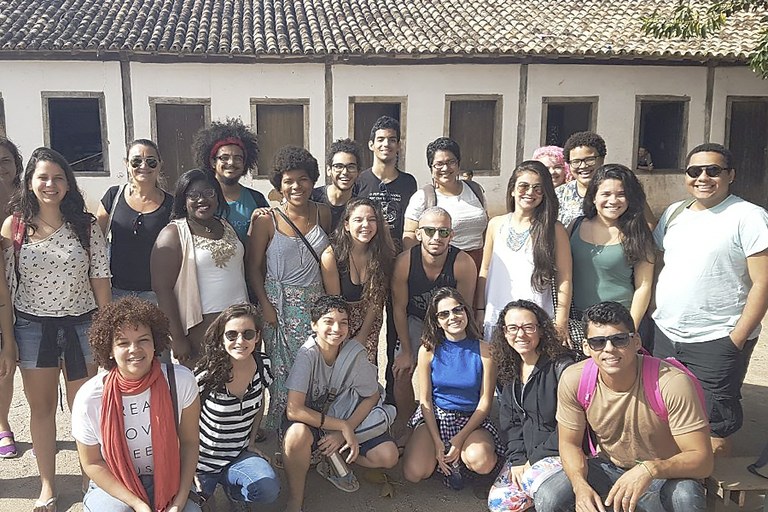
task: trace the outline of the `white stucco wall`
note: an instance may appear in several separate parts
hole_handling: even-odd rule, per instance
[[[48,61],[2,61],[0,76],[0,92],[4,101],[7,134],[19,147],[25,161],[34,149],[44,144],[42,91],[103,92],[105,97],[106,129],[108,141],[108,168],[112,174],[123,168],[122,160],[125,135],[124,130],[120,70],[118,62]],[[98,201],[110,182],[109,177],[91,177],[78,180],[90,209],[95,210]]]
[[[716,68],[715,75],[711,141],[725,144],[727,106],[727,96],[757,96],[768,97],[768,80],[762,80],[747,67],[732,67],[728,68]]]

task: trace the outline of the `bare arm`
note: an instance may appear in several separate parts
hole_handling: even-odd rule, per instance
[[[413,370],[413,360],[410,336],[408,330],[407,310],[408,298],[408,286],[407,282],[410,262],[410,251],[402,253],[397,257],[393,273],[391,290],[393,305],[393,318],[400,343],[401,352],[395,359],[393,366],[393,372],[397,375],[403,372],[411,373]]]
[[[467,302],[468,306],[472,309],[475,295],[475,290],[477,283],[477,267],[471,257],[465,251],[460,251],[456,258],[454,266],[454,275],[457,281],[457,289]]]
[[[111,278],[91,278],[90,283],[97,305],[97,307],[102,308],[111,302]]]
[[[341,295],[341,289],[339,273],[333,248],[330,246],[325,249],[321,256],[321,272],[325,293],[329,295]]]
[[[488,224],[485,237],[485,243],[483,249],[483,256],[478,276],[475,294],[474,304],[476,313],[475,317],[478,324],[482,326],[485,314],[485,305],[486,287],[489,268],[492,257],[495,234],[498,228],[497,225],[501,221],[502,217],[498,216],[491,219]]]
[[[109,213],[100,202],[97,210],[96,217],[96,221],[102,232],[106,237],[106,232],[109,219]]]
[[[84,473],[100,488],[108,494],[124,503],[136,511],[143,512],[151,512],[150,506],[140,498],[134,494],[113,475],[102,458],[100,445],[86,445],[79,442],[76,443],[80,460]]]
[[[264,317],[264,321],[273,325],[277,325],[277,313],[273,306],[268,300],[265,288],[266,254],[267,247],[274,234],[274,228],[271,215],[263,215],[253,220],[248,241],[248,250],[247,273],[248,281],[261,306]]]
[[[557,329],[564,334],[568,334],[568,319],[572,296],[572,259],[568,235],[563,225],[557,222],[555,226],[555,253],[557,300],[558,304],[557,311],[555,311],[555,321]]]
[[[635,324],[635,328],[639,329],[640,323],[646,312],[651,299],[653,285],[654,267],[654,263],[644,260],[635,265],[633,270],[635,291],[632,300],[630,310],[631,315]]]
[[[160,233],[153,247],[150,259],[150,268],[152,288],[157,297],[159,307],[169,319],[172,342],[172,346],[177,358],[187,354],[190,349],[181,321],[178,302],[174,291],[174,287],[181,268],[182,252],[178,230],[175,224],[168,224]]]
[[[418,222],[419,221],[407,218],[404,220],[403,241],[403,251],[407,250],[419,243],[416,237],[416,232],[418,228]]]
[[[559,451],[564,472],[570,481],[575,495],[576,510],[588,512],[606,512],[599,495],[587,482],[588,471],[586,458],[582,449],[585,429],[572,430],[558,423]]]
[[[5,259],[0,254],[0,329],[2,340],[0,354],[0,378],[13,373],[15,370],[18,353],[17,346],[14,334],[13,311],[13,306],[7,281],[5,271]]]
[[[179,488],[170,510],[174,512],[181,512],[186,504],[190,490],[192,486],[195,475],[199,454],[199,425],[200,405],[199,396],[193,400],[195,401],[182,411],[178,432],[180,456],[181,461],[180,468],[180,481]],[[177,506],[177,511],[173,511],[173,506]]]
[[[419,402],[425,423],[435,447],[435,453],[438,464],[446,474],[450,474],[450,469],[448,465],[445,461],[445,447],[439,432],[434,411],[433,398],[432,400],[431,363],[434,356],[434,351],[428,351],[424,346],[419,348],[417,367],[418,371]]]
[[[748,294],[745,306],[740,317],[730,335],[733,342],[739,349],[743,347],[750,335],[765,315],[768,308],[768,249],[747,258],[747,271],[753,284]]]

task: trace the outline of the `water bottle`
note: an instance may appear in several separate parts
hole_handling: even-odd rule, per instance
[[[349,474],[349,470],[347,465],[344,459],[339,452],[340,451],[336,451],[327,457],[332,465],[334,470],[339,477],[345,477]]]

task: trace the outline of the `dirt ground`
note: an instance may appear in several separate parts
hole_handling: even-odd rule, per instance
[[[394,497],[381,497],[382,485],[366,481],[366,469],[355,467],[355,472],[361,484],[360,490],[353,494],[341,493],[311,470],[308,477],[304,510],[310,512],[361,512],[366,511],[389,512],[416,512],[438,510],[445,512],[478,512],[486,510],[485,497],[477,498],[470,487],[458,492],[446,489],[436,477],[418,484],[404,484],[400,466],[386,472],[393,482]],[[30,511],[40,489],[35,460],[32,454],[28,418],[28,410],[22,389],[20,376],[17,371],[14,399],[11,410],[11,422],[21,454],[17,459],[0,460],[0,512]],[[735,437],[735,456],[756,456],[768,440],[765,429],[768,424],[768,402],[765,398],[768,385],[768,316],[763,322],[763,334],[753,354],[748,374],[743,389],[744,427]],[[75,444],[70,433],[70,418],[65,406],[65,411],[58,410],[57,419],[58,436],[57,477],[59,511],[81,512],[82,508],[80,489],[81,482]],[[283,510],[284,494],[275,505],[254,507],[249,509],[270,512]],[[275,452],[275,437],[273,433],[265,444],[266,453]],[[218,492],[216,503],[218,512],[230,509]],[[754,503],[748,508],[753,509],[760,503]]]

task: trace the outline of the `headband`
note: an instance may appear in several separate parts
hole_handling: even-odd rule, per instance
[[[221,139],[214,143],[210,153],[210,157],[211,159],[215,158],[217,152],[221,147],[229,145],[235,145],[239,147],[243,152],[245,157],[247,156],[247,152],[243,143],[240,138],[236,137],[226,137],[228,138]]]

